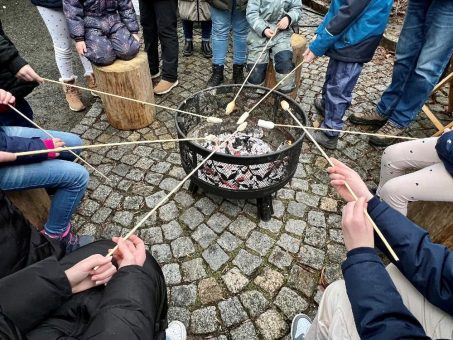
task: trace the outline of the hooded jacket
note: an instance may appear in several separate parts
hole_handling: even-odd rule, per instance
[[[211,17],[209,6],[206,0],[179,0],[178,5],[179,13],[182,20],[187,20],[196,22],[203,21],[210,21]]]
[[[438,140],[436,144],[436,150],[440,159],[442,160],[446,169],[452,177],[453,175],[453,130],[443,134]]]
[[[13,153],[20,152],[39,150],[45,150],[46,147],[43,141],[39,137],[33,138],[28,138],[12,136],[9,136],[4,132],[0,125],[0,151],[9,152]],[[35,155],[20,157],[15,161],[6,163],[0,163],[0,166],[9,166],[13,164],[21,164],[37,162],[42,161],[48,159],[48,153]]]
[[[34,5],[49,8],[58,9],[62,9],[62,0],[31,0],[31,3]]]

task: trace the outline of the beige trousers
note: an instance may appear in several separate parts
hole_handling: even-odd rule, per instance
[[[305,337],[304,340],[339,339],[360,339],[356,329],[350,303],[346,292],[345,283],[342,279],[331,284],[324,293],[317,314],[309,331]],[[421,324],[427,335],[434,339],[453,339],[453,317],[442,311],[428,302],[399,271],[392,263],[386,268],[402,298],[404,304]]]
[[[377,193],[386,203],[403,214],[407,216],[407,206],[410,201],[453,201],[453,178],[446,170],[435,149],[438,138],[427,138],[395,144],[385,149],[381,162],[381,168],[380,181]]]

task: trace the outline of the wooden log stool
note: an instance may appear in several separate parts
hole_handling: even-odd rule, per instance
[[[415,202],[411,202],[408,207],[408,217],[413,221],[427,230],[433,242],[443,244],[453,250],[453,202],[431,202],[417,201]]]
[[[33,189],[7,192],[6,195],[15,206],[15,207],[19,209],[28,220],[32,224],[40,230],[44,229],[44,225],[47,221],[51,202],[48,194],[45,189],[41,188],[37,189]]]
[[[147,102],[154,103],[154,97],[151,77],[146,53],[141,52],[133,59],[128,61],[120,60],[116,60],[112,65],[106,66],[94,66],[94,72],[98,88],[101,91]],[[144,128],[149,125],[154,121],[155,109],[153,106],[142,104],[127,100],[100,94],[109,123],[115,128],[123,130],[128,130]]]
[[[306,48],[307,42],[304,36],[294,33],[291,38],[291,43],[293,50],[293,62],[296,66],[303,61],[303,54]],[[269,61],[268,65],[264,87],[273,88],[277,83],[275,72],[272,61]],[[291,98],[296,98],[301,82],[301,72],[302,68],[300,67],[295,71],[296,79],[295,83],[296,87],[290,94]]]

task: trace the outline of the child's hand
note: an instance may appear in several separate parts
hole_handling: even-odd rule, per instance
[[[0,152],[0,163],[5,162],[15,161],[17,158],[17,157],[14,153],[4,152]]]
[[[303,55],[304,57],[304,62],[306,63],[310,63],[318,57],[308,48],[307,48]]]
[[[40,83],[40,84],[44,82],[42,78],[35,72],[31,66],[27,64],[28,65],[23,66],[16,74],[16,77],[25,81],[30,82],[34,81]]]
[[[84,41],[79,41],[77,42],[76,43],[76,49],[78,53],[78,54],[83,56],[87,51],[86,45]]]
[[[267,38],[270,38],[274,36],[275,34],[275,32],[268,28],[266,28],[264,32],[264,33]]]
[[[136,33],[132,34],[132,35],[137,42],[141,41],[140,40],[139,35]]]
[[[277,25],[278,29],[282,30],[286,30],[288,28],[290,21],[289,23],[289,18],[286,16],[284,17],[279,21]]]

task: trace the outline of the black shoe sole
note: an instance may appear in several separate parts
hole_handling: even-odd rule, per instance
[[[370,137],[369,140],[369,144],[370,144],[377,147],[386,147],[392,145],[395,141],[395,139],[389,138],[382,139],[375,137],[377,138]]]
[[[194,55],[193,54],[193,50],[192,52],[188,53],[190,52],[183,52],[183,56],[185,57]]]
[[[364,125],[379,126],[379,127],[383,126],[386,122],[386,120],[367,120],[355,117],[356,116],[352,115],[349,117],[349,121],[353,124],[358,125]]]
[[[212,54],[208,54],[202,53],[204,58],[211,59],[212,58]]]

